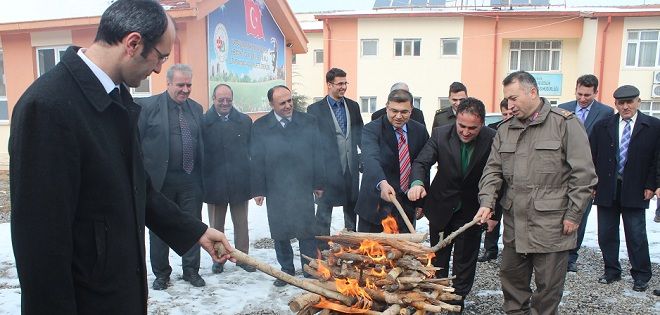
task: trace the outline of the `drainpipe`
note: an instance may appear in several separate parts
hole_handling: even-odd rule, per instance
[[[499,107],[499,103],[496,99],[497,92],[497,86],[498,86],[496,78],[497,68],[497,53],[498,35],[498,31],[499,15],[497,15],[495,22],[493,42],[494,43],[493,56],[493,60],[492,83],[492,98],[491,107],[493,111],[497,107]]]
[[[600,79],[602,83],[601,82],[601,87],[598,92],[598,101],[601,101],[603,88],[604,78],[603,73],[604,75],[604,64],[606,48],[607,38],[607,32],[610,25],[611,24],[612,16],[608,16],[607,24],[606,25],[603,31],[603,40],[601,48],[601,56],[599,74]]]
[[[327,31],[327,50],[324,54],[324,63],[325,73],[329,72],[330,67],[331,53],[331,49],[332,41],[331,43],[332,34],[329,23],[328,24],[329,19],[325,19],[323,24]],[[324,91],[327,95],[327,85],[325,81],[325,76],[323,76],[323,81],[322,85],[324,86]]]

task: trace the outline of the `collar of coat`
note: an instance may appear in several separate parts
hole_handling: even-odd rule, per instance
[[[541,124],[545,121],[551,110],[551,106],[549,102],[545,98],[541,97],[542,105],[537,117],[536,116],[535,120],[527,124],[516,117],[512,119],[510,119],[511,123],[510,124],[510,128],[522,129],[528,126],[536,125]]]

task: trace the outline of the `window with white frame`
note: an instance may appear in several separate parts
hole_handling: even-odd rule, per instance
[[[457,56],[458,54],[458,45],[459,39],[457,38],[442,38],[441,41],[441,55],[444,56]]]
[[[645,114],[656,117],[660,119],[660,101],[642,100],[640,105],[639,110]]]
[[[631,30],[626,33],[628,34],[626,57],[625,65],[632,67],[660,67],[660,30]]]
[[[420,56],[421,46],[421,39],[394,39],[394,56]]]
[[[139,86],[134,88],[131,88],[130,91],[133,97],[137,98],[148,97],[152,95],[151,93],[150,80],[150,76],[148,76],[148,77],[141,81]]]
[[[560,69],[562,41],[556,40],[540,40],[536,41],[520,40],[514,40],[510,42],[510,62],[509,71],[527,71],[542,72],[559,71]]]
[[[3,52],[4,51],[0,50],[0,121],[6,121],[9,119],[8,114],[8,106],[6,88],[4,69],[4,59]]]
[[[378,52],[378,40],[376,39],[364,39],[362,40],[361,41],[361,56],[377,56]]]
[[[324,62],[323,59],[324,59],[323,50],[314,50],[314,63],[318,64],[322,64]]]
[[[448,97],[438,97],[438,103],[439,109],[442,109],[447,108],[451,106],[451,104]]]
[[[413,97],[413,107],[419,109],[420,109],[421,105],[421,97]]]
[[[361,112],[366,113],[372,113],[376,111],[377,103],[377,97],[374,97],[371,96],[367,97],[360,97],[361,111]]]
[[[64,54],[67,48],[66,46],[60,46],[56,47],[44,47],[36,48],[36,54],[38,70],[38,76],[42,75],[53,68],[54,68]]]

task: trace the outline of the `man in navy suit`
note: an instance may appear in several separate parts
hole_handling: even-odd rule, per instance
[[[590,136],[590,144],[598,181],[595,190],[595,203],[598,207],[598,240],[604,262],[604,274],[597,280],[605,285],[621,279],[621,267],[619,261],[619,232],[620,218],[622,218],[626,237],[626,245],[631,266],[631,274],[634,280],[633,291],[645,291],[652,276],[648,242],[646,230],[644,209],[648,208],[649,204],[657,185],[655,174],[656,170],[657,141],[660,137],[660,120],[642,113],[638,109],[640,104],[639,91],[635,86],[624,85],[614,91],[615,105],[619,113],[597,123]]]
[[[423,125],[410,119],[413,107],[413,98],[409,91],[398,89],[389,93],[386,108],[387,115],[373,121],[364,126],[362,137],[362,158],[364,166],[364,171],[355,212],[359,215],[358,232],[382,232],[381,220],[390,213],[396,218],[400,231],[409,232],[401,217],[390,201],[392,196],[396,197],[402,205],[411,222],[415,223],[415,206],[419,205],[408,200],[406,193],[410,187],[411,179],[412,163],[430,136]],[[424,179],[428,186],[428,173]]]
[[[587,135],[591,135],[594,126],[597,122],[610,116],[614,113],[612,108],[595,100],[595,97],[598,91],[598,80],[596,76],[590,74],[581,76],[577,79],[575,92],[576,100],[560,104],[559,108],[574,112],[586,129]],[[589,214],[594,200],[590,199],[587,205],[578,230],[576,247],[569,252],[569,258],[567,271],[572,272],[577,272],[577,267],[576,263],[578,256],[578,250],[580,249],[584,236]]]

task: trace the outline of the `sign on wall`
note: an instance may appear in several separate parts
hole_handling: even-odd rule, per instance
[[[222,6],[212,12],[208,16],[208,61],[209,91],[212,95],[214,87],[220,83],[229,84],[234,92],[233,102],[235,107],[242,112],[257,112],[270,111],[270,107],[266,96],[267,90],[276,85],[285,85],[285,78],[284,47],[285,43],[283,34],[270,13],[263,0],[229,0]],[[212,99],[210,94],[210,105]]]
[[[561,96],[562,86],[562,74],[535,73],[531,73],[536,80],[539,88],[539,96]]]

